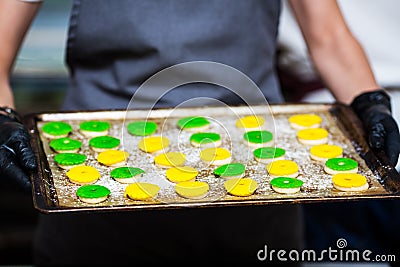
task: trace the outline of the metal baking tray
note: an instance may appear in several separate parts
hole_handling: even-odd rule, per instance
[[[38,160],[38,169],[31,175],[34,207],[44,213],[88,211],[92,212],[105,211],[128,211],[144,209],[166,209],[190,207],[214,207],[246,205],[262,205],[286,203],[302,203],[397,198],[400,194],[400,176],[385,156],[369,148],[360,121],[348,106],[340,104],[314,104],[286,103],[260,106],[206,107],[144,110],[117,110],[54,112],[26,115],[24,121],[30,132],[32,145]],[[357,160],[359,164],[359,172],[366,176],[370,187],[367,191],[357,192],[341,192],[333,188],[330,176],[323,171],[323,165],[309,158],[309,147],[300,144],[296,138],[296,131],[289,126],[288,116],[302,113],[314,113],[323,117],[322,127],[329,131],[329,143],[343,146],[344,155]],[[246,163],[246,176],[255,179],[259,186],[253,195],[246,197],[237,197],[227,194],[223,186],[224,179],[215,177],[212,172],[216,166],[208,166],[200,161],[198,156],[199,150],[192,147],[188,141],[191,133],[180,131],[176,125],[177,120],[186,116],[207,116],[211,122],[211,131],[219,132],[222,137],[222,147],[232,150],[232,161]],[[141,138],[129,134],[126,129],[127,122],[145,119],[157,122],[159,126],[158,133],[171,139],[170,151],[180,151],[187,155],[187,164],[200,170],[197,180],[206,181],[210,186],[210,190],[205,198],[198,200],[186,199],[177,195],[174,190],[174,185],[165,178],[165,170],[155,167],[152,161],[154,157],[137,149],[137,144]],[[109,175],[112,168],[100,165],[96,160],[96,153],[88,148],[88,140],[78,132],[80,122],[94,119],[107,121],[111,123],[110,135],[121,138],[121,148],[129,152],[128,165],[143,168],[146,172],[141,180],[158,184],[161,189],[159,193],[154,199],[147,201],[136,201],[128,199],[123,196],[126,185],[113,180]],[[50,121],[64,121],[70,123],[74,129],[70,137],[82,140],[83,144],[80,152],[88,156],[87,164],[96,167],[102,175],[96,183],[110,187],[111,196],[104,202],[97,204],[88,204],[80,201],[75,193],[78,186],[69,182],[64,170],[57,167],[53,159],[55,153],[50,149],[49,142],[41,133],[40,129],[43,124]],[[287,158],[298,162],[300,177],[304,182],[301,192],[294,194],[280,194],[273,191],[269,185],[270,178],[263,165],[252,158],[252,150],[243,143],[243,132],[235,127],[235,121],[240,117],[251,114],[263,116],[266,120],[267,129],[274,133],[276,145],[287,150]]]

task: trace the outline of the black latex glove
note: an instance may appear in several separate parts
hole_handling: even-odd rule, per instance
[[[365,128],[370,146],[374,149],[383,150],[394,167],[397,163],[400,151],[400,135],[398,126],[391,113],[391,108],[390,97],[384,90],[377,90],[361,94],[356,97],[351,104],[351,106],[363,123],[364,127]]]
[[[27,131],[21,122],[15,118],[0,114],[0,178],[9,178],[13,179],[26,190],[30,190],[31,186],[29,175],[29,171],[35,169],[37,165],[34,153],[30,145],[30,137]]]

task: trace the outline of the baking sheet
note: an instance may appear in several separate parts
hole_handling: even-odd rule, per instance
[[[33,186],[33,197],[35,208],[45,213],[56,212],[87,211],[107,211],[145,209],[163,209],[167,208],[245,205],[260,205],[286,203],[299,203],[398,197],[400,190],[400,182],[399,175],[384,156],[378,157],[367,145],[360,123],[348,107],[340,104],[283,104],[279,105],[261,106],[213,107],[166,109],[125,111],[121,110],[107,111],[86,111],[32,114],[26,117],[26,123],[32,135],[32,143],[39,160],[39,170],[32,176]],[[342,146],[344,157],[351,157],[359,162],[359,173],[366,176],[370,187],[367,191],[357,192],[341,192],[333,188],[330,175],[324,172],[322,163],[309,159],[309,147],[299,143],[296,138],[296,131],[289,126],[288,116],[307,112],[315,113],[322,117],[323,121],[321,126],[329,131],[329,143]],[[101,165],[96,160],[97,154],[88,147],[89,138],[80,134],[78,129],[81,122],[94,119],[103,120],[111,123],[110,135],[121,139],[121,149],[129,152],[128,165],[143,168],[147,172],[140,180],[160,185],[160,192],[154,199],[147,201],[136,201],[128,199],[123,196],[126,186],[110,178],[110,171],[114,168]],[[223,186],[225,179],[215,177],[212,172],[217,166],[210,166],[201,161],[199,157],[200,150],[193,147],[188,140],[192,133],[179,130],[175,123],[180,117],[195,116],[207,116],[211,123],[210,131],[221,134],[222,146],[232,152],[232,162],[240,162],[246,165],[246,176],[257,180],[258,188],[253,195],[246,197],[237,197],[227,194]],[[171,140],[170,151],[183,152],[187,158],[186,164],[200,170],[197,180],[207,182],[211,188],[204,199],[194,200],[179,197],[174,190],[174,184],[166,179],[165,170],[157,167],[153,164],[154,156],[139,150],[136,145],[143,137],[131,136],[126,129],[126,125],[130,122],[146,118],[157,123],[160,127],[155,135],[163,135]],[[83,141],[80,153],[86,154],[88,158],[87,164],[99,170],[101,177],[96,183],[108,187],[112,193],[106,201],[98,204],[88,204],[81,201],[76,197],[76,191],[79,186],[71,183],[65,175],[66,171],[55,165],[54,158],[55,153],[49,146],[49,140],[42,135],[40,129],[48,121],[64,121],[71,124],[73,131],[69,137]],[[254,148],[250,148],[243,143],[243,132],[234,125],[239,117],[253,114],[264,116],[266,120],[266,129],[274,133],[276,146],[286,149],[286,158],[295,161],[299,166],[299,179],[304,182],[301,192],[293,194],[280,194],[273,191],[269,182],[271,178],[265,169],[265,165],[254,160],[252,152]]]

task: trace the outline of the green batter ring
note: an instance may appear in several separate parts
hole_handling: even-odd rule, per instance
[[[111,193],[109,189],[107,187],[100,185],[84,185],[80,187],[79,187],[76,192],[77,196],[83,198],[87,198],[91,199],[98,198],[102,198],[107,196]]]
[[[111,149],[119,146],[120,144],[120,139],[110,136],[98,136],[100,137],[95,137],[90,139],[89,141],[89,145],[94,148],[105,149]]]
[[[256,158],[263,159],[269,159],[278,158],[284,156],[286,151],[284,149],[276,147],[262,147],[254,150],[253,153]]]
[[[303,185],[303,181],[300,180],[295,178],[285,177],[279,177],[272,179],[270,182],[272,186],[279,188],[290,189],[294,188],[298,188],[302,186]]]
[[[82,142],[77,140],[72,139],[67,137],[63,138],[61,138],[53,139],[51,142],[50,140],[49,146],[56,151],[68,151],[77,150],[82,147]]]
[[[153,122],[149,121],[135,121],[137,122],[132,122],[127,125],[127,129],[130,134],[137,136],[147,136],[152,134],[156,132],[157,130],[157,124]]]
[[[115,179],[120,179],[131,178],[141,174],[144,174],[145,172],[145,171],[139,168],[134,167],[130,167],[124,166],[125,167],[120,167],[116,168],[111,171],[110,176],[111,177]]]
[[[353,170],[357,168],[358,168],[358,162],[352,159],[348,158],[331,158],[326,161],[325,165],[329,168],[336,171],[346,171]]]
[[[86,155],[82,154],[74,153],[60,153],[54,156],[54,160],[57,164],[62,165],[70,166],[82,164],[86,161],[87,158]]]
[[[243,175],[245,171],[245,165],[241,163],[229,163],[231,164],[226,164],[219,167],[214,170],[214,175],[217,177],[235,177]]]
[[[80,130],[94,132],[101,132],[109,130],[110,126],[110,123],[102,121],[85,121],[87,122],[82,122],[80,125]]]
[[[249,142],[252,143],[258,144],[267,143],[273,140],[273,135],[271,132],[264,130],[257,130],[255,131],[250,131],[245,133],[244,135],[244,139]]]
[[[221,140],[221,138],[219,134],[215,133],[196,133],[192,135],[191,134],[190,141],[193,142],[200,144],[206,144],[216,142],[220,140]]]
[[[178,126],[182,129],[186,129],[202,127],[209,125],[210,123],[206,118],[202,117],[187,117],[180,119],[178,122]]]
[[[49,122],[45,124],[44,124],[42,128],[42,130],[43,132],[53,136],[60,136],[67,135],[72,131],[72,127],[70,124],[62,122]]]

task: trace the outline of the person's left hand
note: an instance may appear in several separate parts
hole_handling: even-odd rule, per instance
[[[374,149],[383,150],[393,165],[396,166],[400,151],[400,139],[399,128],[395,120],[392,115],[391,109],[390,97],[383,89],[376,90],[358,95],[360,96],[355,97],[351,104],[352,108],[363,123],[368,139],[370,146]]]

